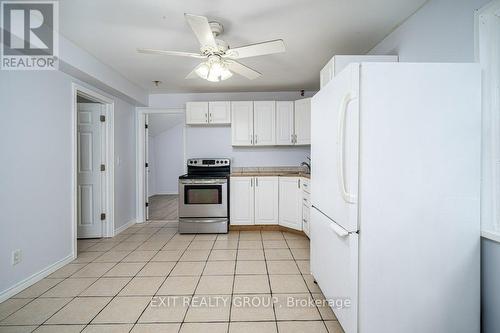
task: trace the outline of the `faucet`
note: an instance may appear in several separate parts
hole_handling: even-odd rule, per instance
[[[301,167],[304,166],[306,166],[308,171],[306,172],[310,174],[311,170],[311,166],[310,165],[311,161],[310,157],[307,157],[307,158],[309,161],[309,163],[304,161],[304,162],[301,163]]]

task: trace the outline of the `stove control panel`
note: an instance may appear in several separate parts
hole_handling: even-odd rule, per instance
[[[188,159],[187,161],[187,165],[191,167],[214,167],[229,166],[230,164],[230,159],[224,158],[218,158],[214,159]]]

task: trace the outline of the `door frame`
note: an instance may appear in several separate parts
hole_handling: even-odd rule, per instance
[[[104,205],[103,210],[106,214],[106,219],[104,224],[102,237],[113,237],[115,232],[114,227],[114,103],[113,99],[107,97],[91,89],[85,87],[76,83],[72,83],[72,144],[72,208],[72,227],[74,255],[76,256],[77,250],[77,245],[78,201],[78,181],[77,158],[78,151],[77,140],[78,129],[77,118],[77,96],[79,95],[104,105],[104,112],[106,117],[104,135],[104,141],[102,149],[104,149],[106,170],[103,173],[103,180]]]
[[[500,174],[496,168],[496,164],[500,157],[499,151],[500,147],[500,115],[498,111],[500,107],[500,93],[497,89],[500,85],[500,47],[498,43],[500,36],[500,0],[494,0],[475,12],[475,60],[481,65],[482,73],[482,149],[482,173],[481,196],[481,236],[500,243],[500,205],[498,201],[500,197],[500,188],[496,186],[500,180]]]
[[[147,193],[145,193],[146,189],[146,178],[145,157],[146,149],[145,144],[146,140],[145,135],[146,116],[153,114],[181,114],[185,116],[185,108],[162,108],[138,107],[136,114],[136,183],[137,194],[136,201],[137,223],[141,223],[146,222],[146,199]],[[183,133],[183,158],[184,172],[186,172],[186,127],[186,123],[184,120]]]

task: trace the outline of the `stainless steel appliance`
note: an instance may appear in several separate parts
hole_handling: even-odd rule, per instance
[[[218,158],[214,159],[188,159],[187,164],[187,169],[188,173],[179,177],[179,233],[228,233],[229,211],[228,200],[229,196],[228,177],[230,173],[230,159],[224,158]]]

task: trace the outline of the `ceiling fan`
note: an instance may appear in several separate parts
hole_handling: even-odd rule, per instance
[[[233,72],[252,80],[262,76],[262,74],[234,60],[239,59],[277,53],[285,52],[285,46],[283,40],[279,39],[239,47],[232,49],[225,41],[215,38],[223,32],[223,26],[218,22],[209,22],[207,17],[189,14],[185,14],[185,18],[196,36],[200,44],[200,53],[161,50],[140,48],[136,50],[141,53],[162,55],[179,56],[203,59],[205,60],[197,66],[184,78],[189,79],[199,77],[212,82],[218,82],[230,78],[233,74]]]

